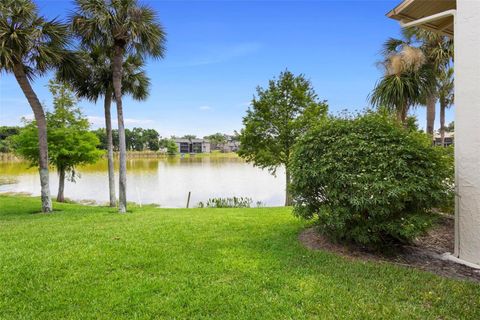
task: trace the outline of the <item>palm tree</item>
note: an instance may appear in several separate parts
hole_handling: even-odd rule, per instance
[[[438,82],[437,90],[439,99],[440,107],[440,127],[441,145],[444,146],[445,144],[445,133],[446,129],[445,124],[445,110],[451,106],[454,102],[454,83],[453,78],[454,70],[453,68],[443,69],[443,72],[439,75]]]
[[[69,83],[73,88],[78,96],[89,100],[96,103],[102,95],[104,99],[105,125],[106,126],[107,146],[108,172],[110,207],[116,206],[116,201],[114,177],[113,140],[111,120],[111,103],[114,98],[113,92],[112,69],[112,62],[108,52],[105,52],[101,46],[97,46],[90,48],[86,48],[78,53],[80,64],[73,74],[63,73],[62,70],[57,74],[60,79]],[[148,96],[148,92],[150,84],[150,80],[142,68],[144,63],[141,57],[129,55],[126,59],[123,66],[123,71],[122,90],[123,94],[130,94],[136,100],[145,100]]]
[[[119,212],[126,213],[126,153],[125,130],[123,116],[122,93],[122,81],[124,57],[127,53],[141,56],[143,58],[150,56],[154,58],[161,58],[164,54],[165,33],[162,27],[158,22],[155,11],[147,7],[139,4],[137,0],[76,0],[76,11],[72,18],[72,25],[74,30],[84,44],[92,45],[101,44],[112,54],[112,75],[113,89],[117,108],[119,139],[120,162],[119,181]]]
[[[39,169],[41,188],[42,212],[52,212],[52,205],[50,195],[49,180],[48,157],[47,130],[45,113],[41,104],[31,85],[31,81],[37,76],[41,76],[50,69],[62,64],[69,56],[66,49],[69,39],[68,27],[55,19],[47,20],[39,15],[37,7],[29,0],[0,0],[0,70],[9,73],[13,73],[32,109],[38,129],[39,163]]]
[[[432,77],[430,82],[425,84],[431,86],[423,104],[426,104],[427,114],[427,119],[426,132],[433,136],[435,117],[435,108],[438,97],[438,93],[436,90],[436,80],[453,59],[453,41],[447,37],[438,34],[430,31],[418,28],[407,28],[402,30],[402,39],[397,39],[391,38],[384,44],[383,55],[390,57],[408,49],[421,49],[425,58],[424,63],[426,68],[431,68],[430,73]],[[401,65],[406,68],[411,61],[406,61],[406,65]]]
[[[418,28],[407,29],[417,41],[421,43],[421,47],[427,58],[427,62],[430,66],[435,77],[438,79],[451,62],[453,58],[453,40],[447,37],[434,32]],[[436,86],[426,100],[427,114],[427,125],[426,130],[428,134],[433,135],[435,118],[435,109],[436,103],[439,98],[439,93]]]
[[[385,70],[385,74],[376,85],[373,91],[370,95],[370,102],[375,106],[380,107],[384,107],[395,113],[399,122],[405,124],[409,109],[414,106],[423,104],[426,98],[430,93],[432,88],[431,84],[432,80],[432,76],[429,67],[424,63],[425,59],[423,53],[418,49],[406,46],[401,51],[394,53],[390,53],[385,60],[381,64]]]

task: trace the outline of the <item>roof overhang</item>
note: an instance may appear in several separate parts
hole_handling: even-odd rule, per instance
[[[454,35],[454,19],[453,15],[442,15],[442,13],[456,9],[456,0],[405,0],[387,14],[388,17],[399,21],[403,24],[405,24],[434,16],[434,19],[426,19],[426,23],[422,23],[420,27],[451,37]]]

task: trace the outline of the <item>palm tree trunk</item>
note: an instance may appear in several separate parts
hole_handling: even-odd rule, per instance
[[[60,202],[64,202],[64,191],[65,173],[65,169],[63,168],[58,168],[59,172],[59,185],[57,197],[57,201]]]
[[[432,95],[427,98],[427,121],[426,130],[427,134],[432,135],[433,137],[434,131],[435,113],[436,99],[435,95]]]
[[[37,126],[38,131],[39,153],[39,170],[41,189],[42,212],[47,213],[52,211],[52,204],[50,195],[49,180],[48,155],[47,126],[45,114],[43,108],[30,83],[25,73],[23,65],[19,64],[15,64],[13,69],[15,77],[28,101],[33,111]]]
[[[290,169],[289,171],[288,167],[287,165],[285,169],[286,171],[286,191],[285,206],[291,206],[292,204],[292,199],[291,194],[289,189],[291,180],[290,173]]]
[[[113,84],[116,102],[118,123],[119,145],[119,151],[120,155],[119,164],[119,213],[125,213],[127,209],[126,184],[126,149],[125,130],[123,117],[122,96],[122,83],[123,53],[124,49],[120,46],[116,45],[114,49],[113,66]]]
[[[402,106],[400,110],[397,110],[397,121],[405,126],[406,125],[406,121],[408,113],[408,105],[406,104]]]
[[[110,89],[106,89],[104,105],[105,113],[105,119],[107,142],[107,151],[108,169],[109,191],[110,207],[115,207],[116,205],[115,183],[114,172],[113,146],[113,141],[111,119],[111,109],[112,93]]]
[[[445,111],[446,107],[444,103],[440,102],[440,132],[441,142],[441,146],[445,146]]]

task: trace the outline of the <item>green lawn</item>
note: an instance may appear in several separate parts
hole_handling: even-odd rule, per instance
[[[478,284],[447,279],[427,273],[392,265],[348,260],[328,253],[311,251],[302,247],[297,238],[305,223],[293,217],[289,208],[231,209],[178,209],[134,208],[132,213],[120,215],[110,208],[84,206],[69,204],[55,204],[56,212],[50,215],[36,214],[39,208],[39,198],[0,196],[0,319],[211,319],[385,319],[394,318],[417,319],[480,319],[480,288]]]

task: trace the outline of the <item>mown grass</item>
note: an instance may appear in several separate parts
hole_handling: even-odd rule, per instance
[[[298,241],[298,234],[305,227],[305,223],[293,217],[289,208],[224,209],[159,209],[151,207],[133,208],[131,214],[118,215],[113,208],[89,207],[73,204],[55,204],[56,212],[50,215],[38,214],[39,198],[0,196],[0,319],[292,319],[480,319],[480,288],[478,284],[442,278],[436,275],[383,263],[352,261],[329,253],[306,250]]]

